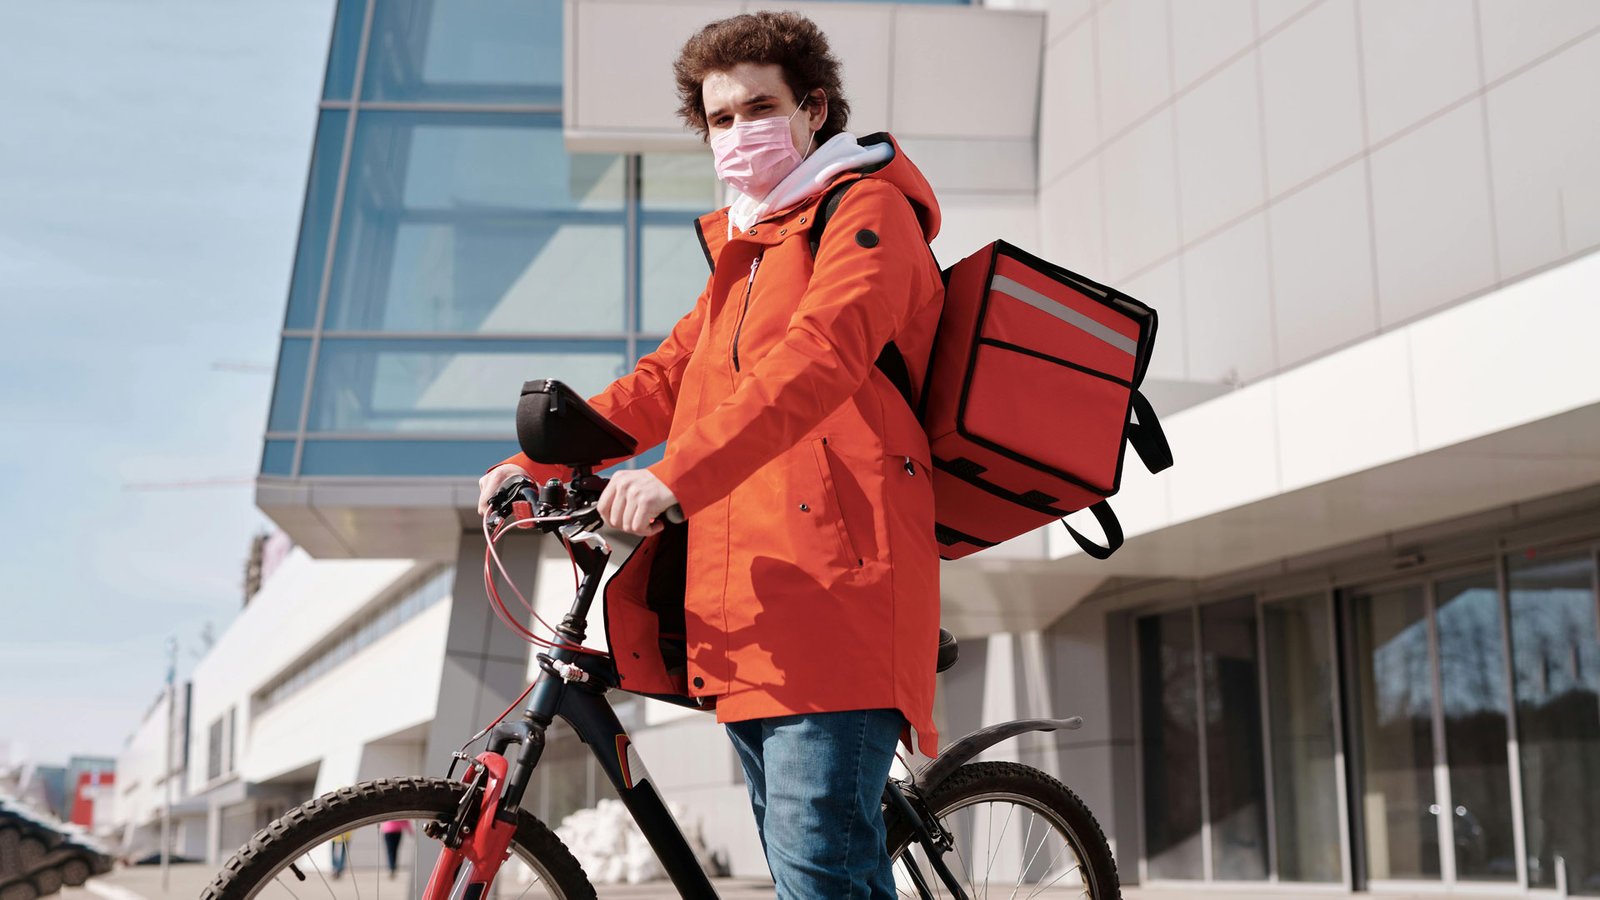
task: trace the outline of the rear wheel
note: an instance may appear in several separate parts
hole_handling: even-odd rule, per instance
[[[1120,893],[1115,861],[1096,818],[1072,791],[1048,774],[1024,765],[1007,762],[984,762],[964,764],[923,798],[927,807],[953,839],[953,847],[942,858],[972,900],[1000,891],[1009,897],[1118,900]],[[910,823],[898,817],[888,825],[888,843],[900,896],[941,898],[953,896],[933,868]],[[929,886],[926,895],[916,886],[915,873]]]
[[[315,798],[275,820],[240,848],[201,895],[202,900],[299,900],[419,896],[426,884],[441,845],[423,834],[426,823],[451,819],[467,789],[463,783],[434,778],[402,778],[368,782]],[[593,900],[595,893],[577,860],[544,824],[525,812],[519,816],[509,858],[497,874],[491,896],[513,900]],[[391,868],[389,846],[396,848]]]

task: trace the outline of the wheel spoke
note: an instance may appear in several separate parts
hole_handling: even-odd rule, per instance
[[[1029,818],[1026,832],[1024,836],[1023,849],[1025,854],[1031,840],[1031,832],[1036,816],[1031,809],[1029,811]],[[1012,893],[1008,896],[1014,900],[1017,889],[1021,886],[1022,880],[1026,872],[1026,862],[1023,866],[1019,867],[1017,877],[1014,884]],[[1044,840],[1042,837],[1041,846]]]
[[[357,871],[353,854],[355,839],[355,833],[351,831],[349,840],[344,846],[344,869],[349,871],[352,883],[355,889],[357,900],[361,900],[361,895],[359,889],[359,876]]]
[[[282,881],[282,873],[280,872],[274,881],[280,884],[295,900],[299,900],[298,896],[287,884]]]
[[[1004,835],[1012,816],[1017,808],[1015,804],[1010,804],[1007,813],[998,842],[989,848],[990,855],[988,865],[985,870],[984,879],[984,897],[987,898],[987,890],[999,842],[1003,842]]]
[[[1045,890],[1067,875],[1082,868],[1080,863],[1064,871],[1048,882],[1038,887],[1029,897],[1036,896],[1040,891]]]
[[[937,789],[927,802],[942,828],[952,836],[953,862],[947,850],[944,855],[954,878],[951,884],[963,884],[971,900],[985,900],[989,897],[1030,898],[1069,896],[1095,900],[1108,891],[1114,895],[1116,884],[1110,849],[1093,820],[1079,824],[1087,813],[1080,801],[1042,773],[1012,764],[994,765],[995,772],[973,772],[944,790],[942,798]],[[913,872],[918,865],[927,865],[921,845],[909,840],[896,853],[896,860]],[[928,886],[924,894],[912,883],[897,886],[898,896],[919,897],[945,896],[948,887]],[[1010,825],[1020,806],[1026,817],[1015,840],[1010,835]],[[990,893],[991,887],[1003,885],[1008,874],[1013,885],[1003,893]],[[978,853],[987,853],[989,858],[979,865]],[[966,874],[954,873],[956,863],[961,865]],[[1006,866],[1016,866],[1016,872],[1008,873]]]
[[[1061,854],[1070,847],[1070,844],[1064,843],[1062,848],[1056,852],[1047,865],[1045,870],[1047,874],[1054,869],[1056,861],[1060,858]],[[1082,866],[1081,860],[1079,862],[1065,870],[1062,874],[1051,880],[1052,884],[1061,877],[1072,872],[1080,870]],[[1041,888],[1036,887],[1034,891],[1030,893],[1029,898],[1036,896]],[[1074,856],[1076,859],[1076,852]]]
[[[319,866],[312,853],[308,852],[302,856],[309,861],[327,890],[330,897],[336,898],[336,894],[332,890],[326,878],[321,871]]]
[[[537,872],[532,871],[530,866],[530,873],[533,875],[532,879],[526,888],[518,896],[517,900],[522,900],[532,888],[534,885],[539,883],[540,877]]]

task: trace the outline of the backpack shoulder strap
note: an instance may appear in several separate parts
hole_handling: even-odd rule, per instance
[[[836,211],[846,191],[859,179],[852,178],[827,189],[819,205],[808,237],[810,249],[814,259],[819,248],[823,233],[828,222]]]
[[[883,348],[875,362],[876,367],[883,371],[911,408],[915,411],[917,407],[909,370],[904,358],[892,339]],[[818,206],[814,221],[808,235],[809,246],[814,260],[818,251],[826,225],[836,211],[845,193],[858,179],[853,178],[828,189]]]

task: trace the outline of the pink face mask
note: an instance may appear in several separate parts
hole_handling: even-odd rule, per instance
[[[758,199],[765,197],[802,160],[802,154],[795,149],[790,130],[790,121],[807,104],[803,101],[788,119],[780,120],[774,116],[756,120],[737,123],[710,140],[717,177],[743,194]]]

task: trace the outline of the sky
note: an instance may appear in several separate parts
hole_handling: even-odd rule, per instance
[[[207,621],[220,633],[241,608],[243,567],[251,536],[270,525],[254,505],[249,479],[257,469],[332,17],[333,0],[3,0],[0,4],[0,742],[11,740],[32,762],[64,762],[71,753],[115,755],[163,687],[168,637],[180,642],[180,677],[197,659]],[[130,489],[129,485],[245,478],[232,486],[174,490]]]

